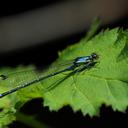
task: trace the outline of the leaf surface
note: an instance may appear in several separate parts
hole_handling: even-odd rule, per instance
[[[97,61],[98,61],[96,65],[87,70],[77,73],[73,74],[72,72],[62,73],[50,78],[39,82],[0,99],[0,126],[5,125],[16,119],[14,115],[21,106],[29,100],[40,97],[44,98],[44,106],[48,106],[50,110],[56,111],[60,109],[64,106],[69,105],[75,111],[82,111],[83,115],[88,114],[91,116],[98,115],[100,110],[101,105],[104,104],[108,106],[112,106],[113,110],[116,110],[124,112],[128,105],[128,41],[127,30],[124,30],[116,28],[116,29],[102,31],[97,35],[89,40],[87,40],[84,38],[78,43],[74,45],[70,46],[63,51],[59,53],[59,58],[54,64],[56,67],[56,63],[60,62],[61,63],[66,60],[71,60],[77,57],[82,56],[87,56],[92,54],[90,53],[97,53],[99,57]],[[1,80],[0,83],[0,92],[6,91],[18,85],[24,84],[24,82],[28,82],[36,78],[38,78],[36,72],[22,72],[11,76],[5,81]],[[28,70],[32,67],[19,67],[15,69],[1,69],[1,74],[8,72],[15,72],[21,70]],[[50,87],[49,91],[44,92],[44,89]],[[44,74],[48,74],[47,70]]]

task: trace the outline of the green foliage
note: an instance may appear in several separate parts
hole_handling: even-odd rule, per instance
[[[63,51],[59,53],[59,59],[53,64],[64,62],[62,61],[74,59],[79,56],[85,56],[89,55],[94,52],[99,55],[98,63],[96,65],[89,69],[76,74],[72,74],[72,72],[59,74],[51,78],[32,85],[12,94],[0,99],[0,126],[6,125],[15,119],[15,114],[21,106],[29,100],[34,98],[41,97],[44,99],[44,106],[48,106],[50,110],[56,111],[63,107],[63,106],[70,105],[74,111],[82,111],[83,115],[88,114],[91,116],[98,115],[100,110],[100,107],[103,103],[107,106],[112,106],[113,110],[116,110],[124,112],[128,105],[128,41],[127,30],[124,30],[116,28],[116,29],[102,31],[97,35],[89,40],[85,38],[78,43],[74,45],[70,46]],[[35,72],[19,72],[19,70],[28,70],[32,67],[19,67],[15,69],[1,69],[1,74],[8,72],[18,72],[14,75],[11,75],[8,80],[4,81],[1,80],[0,85],[0,93],[10,89],[14,86],[20,85],[31,80],[36,77]],[[49,86],[52,87],[47,91],[43,91]],[[46,71],[44,74],[50,73]]]

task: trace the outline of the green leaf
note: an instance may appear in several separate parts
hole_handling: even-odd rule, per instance
[[[102,104],[110,105],[115,110],[124,111],[126,108],[128,104],[128,62],[127,64],[128,57],[125,56],[125,58],[119,61],[118,60],[119,56],[124,56],[125,52],[127,55],[127,48],[128,38],[125,34],[119,41],[118,38],[122,32],[122,30],[116,29],[112,29],[114,30],[107,30],[104,32],[102,32],[98,35],[89,41],[85,43],[83,38],[80,42],[81,43],[69,47],[60,54],[60,59],[59,61],[67,59],[75,58],[77,56],[89,55],[94,52],[98,54],[99,56],[98,64],[91,69],[82,73],[78,74],[76,77],[77,80],[73,81],[73,76],[68,78],[64,81],[58,86],[56,88],[49,92],[44,94],[44,104],[45,106],[49,106],[50,110],[57,110],[64,106],[65,105],[70,105],[73,109],[75,111],[81,110],[83,114],[88,114],[91,116],[100,114],[99,113],[99,109]],[[50,83],[55,80],[49,80],[46,84],[50,84]]]
[[[44,106],[48,106],[50,110],[56,111],[60,109],[64,106],[69,105],[75,111],[82,111],[83,115],[88,114],[91,116],[98,115],[100,110],[101,105],[104,104],[107,106],[112,106],[113,110],[116,110],[124,112],[128,105],[128,45],[128,41],[127,30],[123,30],[118,28],[115,29],[102,31],[97,35],[89,40],[85,38],[78,43],[74,45],[70,46],[63,51],[59,53],[59,59],[53,64],[56,66],[58,65],[55,63],[61,63],[66,60],[71,60],[77,57],[82,56],[87,56],[94,52],[99,55],[98,63],[89,69],[79,73],[73,74],[72,72],[59,74],[46,80],[42,81],[20,90],[12,94],[0,99],[0,125],[9,124],[12,120],[16,120],[14,115],[23,104],[30,100],[34,98],[41,97],[44,99]],[[6,80],[1,80],[0,85],[1,87],[0,92],[6,91],[20,84],[31,81],[36,76],[35,72],[18,72],[20,70],[28,70],[32,67],[19,67],[15,69],[1,69],[1,74],[8,72],[17,72],[17,73],[11,76]],[[44,91],[46,87],[50,87],[49,91]],[[50,73],[46,71],[44,74]]]

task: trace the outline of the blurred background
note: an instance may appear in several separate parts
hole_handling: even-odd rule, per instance
[[[38,1],[36,2],[27,3],[22,1],[15,2],[15,4],[10,2],[10,3],[1,4],[0,7],[0,55],[1,63],[0,61],[1,66],[10,65],[8,66],[13,66],[21,64],[29,64],[33,63],[36,65],[46,65],[51,62],[57,58],[57,52],[63,49],[67,46],[74,43],[78,42],[81,38],[85,36],[86,31],[88,30],[91,23],[94,18],[98,16],[102,20],[101,29],[107,27],[111,28],[118,27],[122,27],[127,28],[128,14],[128,7],[127,9],[128,1],[126,0],[60,0],[43,0],[43,2]]]
[[[84,37],[92,21],[96,16],[100,17],[102,23],[100,29],[119,27],[123,27],[124,29],[128,28],[128,0],[60,0],[44,0],[42,1],[36,1],[27,3],[26,1],[18,1],[14,3],[10,2],[11,3],[1,3],[0,8],[0,67],[9,66],[14,67],[21,64],[25,65],[34,64],[38,67],[39,66],[45,66],[49,64],[55,60],[58,55],[58,51],[61,51],[69,45],[76,43],[83,37]],[[92,119],[88,117],[83,117],[81,113],[74,114],[70,108],[65,108],[61,110],[61,114],[57,113],[50,113],[47,108],[43,108],[39,109],[39,107],[35,113],[40,113],[43,111],[42,115],[45,117],[40,116],[40,119],[45,119],[45,123],[50,124],[50,120],[52,121],[51,126],[54,127],[61,127],[63,126],[68,127],[69,125],[74,126],[78,126],[84,127],[86,126],[91,127],[95,126],[99,127],[103,127],[114,126],[118,122],[120,124],[117,120],[126,119],[122,113],[114,112],[109,108],[103,107],[104,114],[99,118],[94,118]],[[30,111],[29,114],[31,113],[31,108],[33,109],[37,107],[37,103],[40,107],[41,100],[37,100],[32,103],[28,104],[23,111]],[[20,123],[15,121],[10,127],[28,127]],[[122,120],[124,125],[126,120]],[[37,101],[36,105],[33,104]],[[113,121],[116,119],[116,122]]]

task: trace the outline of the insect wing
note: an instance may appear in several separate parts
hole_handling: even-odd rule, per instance
[[[59,79],[61,78],[53,75],[49,75],[62,70],[66,67],[71,64],[71,60],[70,63],[66,64],[62,63],[64,64],[58,64],[60,65],[56,67],[53,65],[51,66],[49,70],[47,70],[44,72],[38,72],[34,69],[27,70],[21,71],[20,70],[16,72],[6,73],[1,75],[0,84],[0,86],[3,86],[1,87],[6,89],[3,91],[7,91],[17,87],[20,86],[27,84],[31,85],[30,83],[33,81],[37,81],[34,83],[38,83],[42,84],[42,81],[44,86],[43,87],[44,89],[47,88],[52,85],[53,87],[53,83],[57,83],[56,82],[58,78]],[[51,85],[49,82],[51,81],[53,82]],[[46,77],[46,81],[44,78]],[[44,84],[44,83],[48,83],[48,84]],[[50,77],[47,77],[45,76],[49,76]]]

